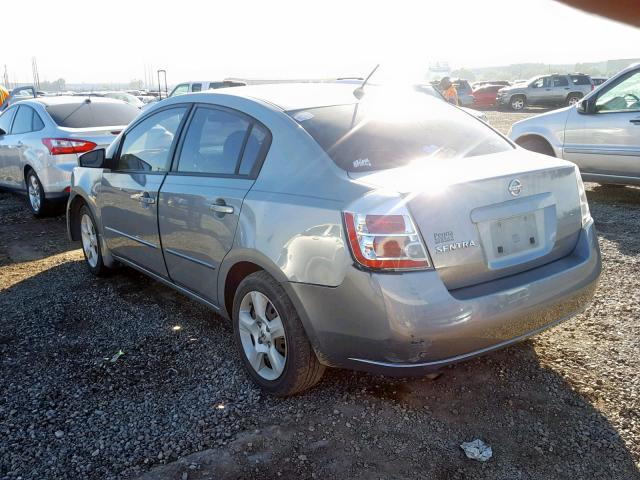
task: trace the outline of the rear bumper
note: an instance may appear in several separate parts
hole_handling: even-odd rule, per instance
[[[292,283],[285,285],[301,316],[307,332],[320,360],[328,365],[391,375],[416,375],[515,343],[567,319],[583,310],[594,294],[601,268],[601,260],[594,227],[592,223],[583,229],[573,254],[549,264],[499,280],[453,291],[447,290],[435,271],[414,272],[399,274],[378,274],[352,269],[342,285],[334,288]]]

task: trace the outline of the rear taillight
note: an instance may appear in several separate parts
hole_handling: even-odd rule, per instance
[[[42,142],[48,149],[51,155],[84,153],[93,150],[97,145],[93,142],[78,139],[56,138],[43,138]]]
[[[383,215],[371,215],[348,212],[344,212],[344,220],[350,247],[356,262],[367,268],[389,270],[409,270],[431,268],[426,248],[409,214]]]

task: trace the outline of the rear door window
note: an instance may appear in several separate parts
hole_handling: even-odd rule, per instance
[[[23,105],[19,107],[19,108],[14,121],[11,133],[14,134],[21,134],[31,132],[33,128],[33,110],[29,107]]]
[[[554,76],[553,79],[553,86],[556,87],[564,87],[569,85],[567,78],[563,76]]]
[[[47,106],[47,111],[53,120],[58,126],[68,128],[91,128],[111,126],[120,126],[127,125],[138,116],[140,110],[134,106],[126,103],[118,102],[101,102],[84,100],[76,103],[69,103]]]
[[[198,108],[189,125],[181,150],[177,169],[179,172],[221,175],[236,175],[238,165],[249,130],[251,124],[247,119],[227,111],[209,108]]]
[[[193,83],[191,87],[191,92],[200,92],[202,89],[202,84],[200,83]]]

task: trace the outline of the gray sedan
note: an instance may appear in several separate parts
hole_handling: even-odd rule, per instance
[[[287,396],[315,385],[327,367],[341,367],[393,375],[418,375],[525,339],[580,312],[591,299],[601,270],[600,254],[582,183],[574,164],[520,149],[482,122],[440,100],[415,92],[385,92],[366,89],[362,101],[355,98],[352,85],[289,84],[245,87],[174,97],[156,104],[135,121],[106,149],[84,154],[73,174],[67,217],[70,238],[81,241],[88,269],[98,276],[119,264],[130,266],[204,304],[232,321],[239,353],[250,377],[268,392]]]
[[[576,105],[523,120],[514,124],[509,135],[515,142],[529,150],[572,161],[578,165],[585,180],[608,184],[640,184],[640,65],[635,64],[620,72],[588,95]]]
[[[78,163],[78,155],[99,147],[106,147],[139,113],[138,109],[117,100],[90,97],[39,97],[31,100],[24,100],[14,104],[0,115],[0,187],[28,193],[30,210],[37,216],[49,213],[59,200],[65,201],[69,193],[71,172]]]

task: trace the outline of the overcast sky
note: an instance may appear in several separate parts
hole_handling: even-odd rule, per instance
[[[640,30],[586,14],[549,0],[405,1],[264,0],[181,2],[118,0],[95,2],[84,0],[40,1],[30,7],[28,16],[8,14],[0,28],[0,70],[6,63],[11,81],[31,82],[31,57],[37,57],[41,81],[64,77],[68,83],[89,82],[124,82],[145,77],[145,66],[167,69],[169,84],[191,79],[215,79],[230,76],[262,78],[294,78],[363,75],[378,62],[404,75],[413,75],[426,70],[430,62],[447,61],[454,67],[476,67],[525,62],[566,63],[637,57],[640,43]]]

